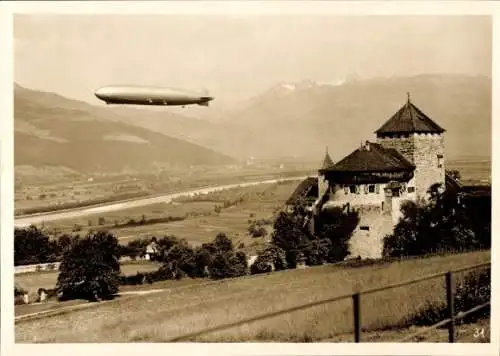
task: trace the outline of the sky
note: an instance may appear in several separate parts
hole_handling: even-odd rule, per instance
[[[156,15],[67,15],[20,14],[14,16],[14,78],[17,83],[28,88],[55,92],[65,96],[97,104],[98,100],[93,95],[93,89],[112,84],[156,85],[194,90],[208,90],[219,105],[235,103],[260,93],[278,83],[311,79],[323,82],[334,82],[353,76],[363,78],[416,75],[426,73],[454,73],[491,76],[492,56],[492,22],[489,16],[358,16],[306,15],[302,16]]]

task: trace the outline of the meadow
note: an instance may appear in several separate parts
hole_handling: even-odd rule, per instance
[[[415,259],[358,268],[329,265],[279,272],[253,277],[245,277],[208,284],[204,284],[137,297],[132,297],[96,305],[92,308],[39,319],[17,322],[15,328],[16,342],[164,342],[181,335],[311,302],[352,293],[360,289],[369,289],[413,279],[466,266],[490,261],[490,251],[481,251],[459,254]],[[294,312],[228,330],[197,337],[196,341],[240,342],[245,341],[274,341],[293,342],[326,340],[345,335],[353,330],[351,303],[349,299]],[[430,303],[445,302],[444,278],[440,278],[362,296],[362,328],[368,332],[403,326],[406,317]]]

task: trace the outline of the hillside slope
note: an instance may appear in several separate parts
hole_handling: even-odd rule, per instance
[[[152,170],[156,167],[187,167],[193,165],[212,165],[232,163],[234,159],[207,148],[134,125],[130,125],[120,114],[112,110],[65,98],[56,94],[30,90],[15,85],[14,95],[15,165],[40,167],[51,166],[65,167],[80,172],[111,172]],[[138,112],[135,119],[141,119]]]

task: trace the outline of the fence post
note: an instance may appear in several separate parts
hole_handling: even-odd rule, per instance
[[[454,296],[454,292],[453,277],[452,272],[446,272],[446,287],[447,297],[448,315],[450,319],[448,330],[448,334],[449,334],[448,338],[450,343],[455,343],[455,319]]]
[[[360,293],[357,293],[352,295],[353,305],[353,312],[354,330],[354,334],[355,342],[358,343],[360,342],[361,330],[361,326],[360,305]]]

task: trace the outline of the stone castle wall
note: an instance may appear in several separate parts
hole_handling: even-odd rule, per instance
[[[414,138],[410,135],[398,135],[400,136],[384,137],[377,137],[377,143],[381,145],[385,148],[390,148],[395,149],[405,157],[409,162],[413,163],[414,159],[414,155],[415,145]]]
[[[418,196],[424,197],[431,186],[436,183],[445,184],[444,139],[443,135],[433,134],[414,134],[415,149],[414,154],[414,163],[416,166],[415,172],[416,182],[416,191]],[[437,157],[439,156],[443,157],[440,159]]]
[[[423,134],[415,133],[411,135],[388,137],[378,137],[376,141],[384,147],[396,149],[412,163],[416,166],[414,175],[416,195],[420,197],[425,197],[429,187],[436,183],[440,183],[444,184],[445,176],[444,151],[444,139],[443,135],[437,134]],[[441,166],[438,165],[441,161]],[[440,160],[438,156],[442,157]]]
[[[362,258],[378,258],[382,257],[383,247],[383,238],[392,232],[393,228],[392,215],[383,214],[380,208],[376,209],[371,209],[360,209],[359,212],[360,221],[353,234],[349,242],[349,251],[352,257],[360,256]],[[361,229],[368,226],[369,230]]]
[[[318,198],[321,198],[327,191],[330,195],[331,194],[329,183],[325,178],[324,176],[319,175],[318,178]]]

